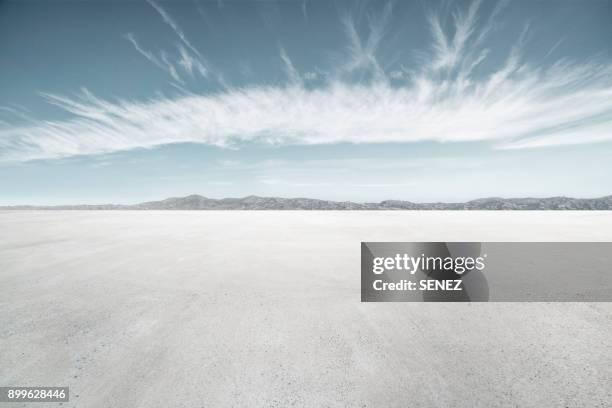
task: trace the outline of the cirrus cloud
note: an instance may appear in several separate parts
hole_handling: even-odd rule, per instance
[[[282,47],[280,56],[289,80],[284,84],[237,87],[227,86],[214,93],[185,95],[138,101],[102,99],[85,89],[77,96],[42,94],[48,101],[70,113],[73,119],[62,121],[31,121],[25,126],[11,126],[5,123],[0,126],[0,158],[17,161],[97,154],[183,142],[200,143],[224,147],[238,146],[243,143],[298,144],[444,142],[488,141],[496,148],[518,149],[612,140],[612,63],[595,59],[579,63],[561,59],[546,66],[535,66],[523,61],[522,52],[529,31],[527,26],[517,43],[509,45],[506,59],[485,75],[474,73],[488,57],[489,51],[484,45],[504,4],[495,8],[483,25],[478,25],[479,1],[464,11],[457,11],[451,20],[451,29],[445,29],[438,15],[429,17],[432,43],[428,56],[420,68],[398,75],[386,72],[376,56],[385,35],[391,8],[386,6],[380,16],[368,16],[368,32],[361,36],[351,15],[343,16],[342,21],[348,40],[346,64],[338,66],[316,86],[305,86],[306,72],[300,72]],[[203,58],[168,13],[155,3],[151,3],[180,38],[180,59],[173,63],[140,49],[132,33],[126,37],[154,64],[166,70],[177,81],[176,64],[192,74],[195,70],[206,76]],[[366,81],[347,80],[344,74],[356,69],[372,71]]]

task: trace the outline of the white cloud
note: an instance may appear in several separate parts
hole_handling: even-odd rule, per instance
[[[307,71],[309,72],[304,73],[303,78],[308,81],[312,81],[317,80],[319,76],[316,72],[312,71]]]
[[[430,19],[434,41],[433,52],[422,68],[405,77],[401,86],[392,86],[388,79],[394,75],[385,72],[375,57],[377,47],[381,43],[390,13],[389,7],[376,19],[370,18],[369,34],[362,40],[352,19],[344,18],[344,25],[349,41],[349,59],[344,69],[357,67],[371,70],[373,79],[357,83],[331,75],[315,87],[306,87],[301,79],[305,77],[282,50],[281,55],[289,80],[286,85],[270,86],[230,87],[212,94],[187,94],[172,99],[163,97],[145,101],[105,101],[86,91],[76,98],[57,95],[45,95],[49,102],[71,112],[73,119],[65,121],[41,121],[21,126],[0,128],[0,155],[5,161],[63,157],[82,154],[96,154],[140,148],[150,148],[168,143],[191,142],[220,146],[238,146],[242,143],[295,144],[373,143],[432,141],[443,142],[489,141],[499,148],[528,148],[612,140],[612,64],[594,60],[578,63],[563,59],[547,66],[532,66],[522,61],[521,52],[528,30],[510,49],[506,60],[487,75],[473,76],[474,68],[488,57],[482,34],[494,31],[494,21],[489,17],[481,29],[477,31],[478,1],[464,12],[455,14],[452,20],[454,27],[445,30],[437,16]],[[190,44],[185,37],[181,65],[188,72],[200,69],[189,57]],[[139,52],[167,69],[167,58],[158,58],[140,50],[133,36],[127,36]],[[173,20],[160,11],[166,22],[183,38],[182,32]]]
[[[185,84],[177,69],[176,65],[180,66],[192,79],[196,73],[207,79],[209,75],[209,69],[205,60],[201,53],[196,49],[188,39],[181,28],[163,8],[154,1],[149,0],[150,4],[160,15],[165,23],[171,27],[180,40],[176,47],[178,51],[178,60],[175,62],[171,61],[166,51],[160,51],[158,56],[154,53],[145,49],[140,44],[133,33],[128,33],[123,36],[134,46],[137,51],[156,66],[165,71],[177,82],[181,84]]]
[[[160,15],[165,23],[168,24],[177,35],[185,46],[187,47],[195,54],[199,57],[202,57],[200,53],[191,43],[187,38],[183,31],[180,27],[169,14],[169,13],[153,0],[147,0],[151,5]]]
[[[302,85],[303,81],[299,72],[295,67],[283,48],[280,48],[280,56],[283,63],[285,72],[290,83],[294,85]]]
[[[304,20],[307,24],[308,20],[307,5],[307,4],[306,0],[304,0],[301,7],[303,18],[304,16]]]
[[[169,60],[166,53],[162,51],[159,57],[152,52],[144,49],[137,40],[133,33],[128,33],[123,36],[132,44],[137,51],[139,53],[156,66],[161,69],[165,71],[176,81],[180,83],[184,83],[177,71],[176,68]]]
[[[388,2],[383,8],[380,14],[367,14],[367,32],[363,39],[358,31],[356,18],[351,13],[346,13],[342,16],[341,20],[348,43],[347,46],[347,54],[344,62],[339,69],[340,73],[345,72],[351,73],[357,71],[369,72],[375,80],[380,81],[387,80],[383,69],[377,58],[376,54],[387,32],[392,13],[392,3]]]
[[[200,58],[195,57],[182,45],[178,43],[177,47],[179,51],[180,57],[178,64],[182,66],[185,71],[188,72],[192,78],[196,72],[200,75],[205,78],[208,76],[208,70],[204,65]]]

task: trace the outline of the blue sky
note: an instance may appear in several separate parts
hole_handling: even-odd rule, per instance
[[[454,201],[489,196],[602,196],[612,192],[612,1],[416,1],[412,2],[272,1],[261,2],[193,1],[4,1],[0,4],[0,204],[127,203],[196,193],[212,197],[266,195],[364,201],[389,199]]]

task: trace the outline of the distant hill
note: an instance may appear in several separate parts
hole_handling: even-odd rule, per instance
[[[346,201],[333,201],[304,198],[285,198],[250,196],[242,198],[235,198],[213,199],[197,195],[192,195],[184,197],[180,197],[129,205],[108,204],[96,205],[26,206],[10,206],[0,207],[4,210],[612,210],[612,196],[589,199],[580,199],[565,197],[535,198],[484,198],[461,203],[416,203],[408,201],[392,200],[387,200],[377,203],[358,203]]]

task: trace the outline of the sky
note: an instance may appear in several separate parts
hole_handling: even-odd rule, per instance
[[[386,199],[417,201],[463,201],[483,197],[605,196],[612,192],[612,1],[595,0],[483,1],[202,1],[0,0],[0,205],[29,204],[130,203],[194,194],[215,198],[253,195],[375,202]]]

